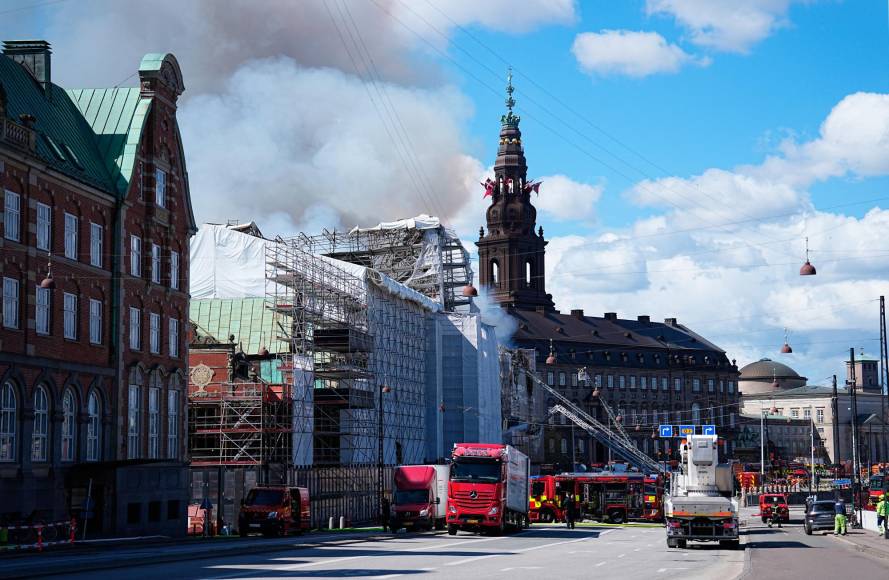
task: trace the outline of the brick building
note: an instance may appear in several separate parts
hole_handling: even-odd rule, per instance
[[[195,229],[183,152],[176,119],[177,100],[185,87],[174,55],[147,54],[138,68],[139,87],[100,89],[63,89],[51,81],[51,51],[48,42],[6,42],[0,61],[0,194],[3,200],[0,242],[3,307],[0,329],[0,492],[3,514],[8,520],[26,517],[59,518],[80,512],[89,489],[94,506],[88,527],[96,532],[122,534],[153,532],[184,533],[187,492],[185,449],[187,353],[184,332],[188,311],[188,246]]]
[[[586,316],[583,310],[573,309],[568,313],[558,312],[546,287],[544,260],[546,244],[542,227],[538,228],[531,196],[540,186],[528,181],[519,117],[513,113],[512,83],[507,88],[508,113],[502,116],[498,152],[494,167],[495,178],[487,187],[491,200],[486,213],[487,232],[482,227],[478,241],[480,282],[492,298],[512,316],[518,328],[512,339],[517,347],[536,350],[536,368],[540,377],[605,424],[609,420],[595,393],[607,401],[641,450],[658,459],[676,454],[676,445],[651,437],[657,424],[715,424],[725,440],[725,452],[732,452],[732,435],[739,410],[738,369],[724,351],[673,318],[657,323],[645,315],[629,320],[619,318],[615,312],[599,317]],[[543,464],[558,469],[570,468],[572,461],[586,464],[607,462],[608,452],[583,431],[561,420],[549,423],[539,434],[544,440]],[[554,404],[542,392],[546,410]]]

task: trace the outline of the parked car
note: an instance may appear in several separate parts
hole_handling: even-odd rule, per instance
[[[805,514],[804,527],[806,535],[811,535],[813,531],[834,530],[835,521],[834,500],[819,500],[809,503]]]
[[[302,533],[310,528],[310,502],[308,489],[297,487],[271,486],[261,486],[251,489],[243,500],[238,519],[238,531],[242,538],[253,532],[259,532],[267,536],[285,535],[291,532]]]

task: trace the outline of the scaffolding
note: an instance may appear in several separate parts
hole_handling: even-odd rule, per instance
[[[324,231],[320,234],[309,236],[300,236],[300,243],[310,254],[327,256],[343,261],[373,269],[439,303],[448,311],[452,311],[469,308],[470,300],[462,295],[462,288],[471,283],[473,276],[469,254],[454,231],[443,226],[437,218],[426,216],[386,223],[369,228],[354,228],[349,231]]]
[[[424,431],[425,315],[429,307],[403,293],[393,292],[379,273],[320,255],[312,237],[303,236],[278,240],[267,245],[267,301],[277,314],[279,339],[291,344],[291,352],[282,356],[281,368],[293,391],[293,466],[390,464],[422,460]]]
[[[290,455],[291,427],[289,393],[288,385],[270,385],[263,382],[229,382],[214,385],[208,390],[200,389],[189,394],[189,416],[191,465],[195,467],[226,466],[259,466],[266,468],[260,471],[267,474],[270,468],[280,470],[286,466]]]

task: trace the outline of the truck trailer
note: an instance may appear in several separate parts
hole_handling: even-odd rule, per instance
[[[529,458],[512,446],[497,444],[469,443],[458,443],[454,445],[448,490],[447,517],[448,534],[454,535],[460,530],[497,534],[529,527]]]
[[[393,476],[393,490],[392,513],[390,523],[393,532],[403,528],[407,530],[417,530],[444,529],[446,515],[447,493],[450,469],[450,465],[410,465],[396,467]]]

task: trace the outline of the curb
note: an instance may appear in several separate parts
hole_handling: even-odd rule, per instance
[[[834,540],[845,543],[853,547],[857,551],[866,553],[879,558],[889,560],[889,552],[866,546],[850,540],[837,536],[832,536]]]
[[[219,557],[227,557],[302,549],[330,545],[347,545],[355,543],[371,541],[381,541],[394,538],[393,534],[348,538],[332,538],[315,541],[308,541],[292,544],[253,545],[249,547],[223,549],[208,551],[186,552],[168,555],[156,554],[135,557],[130,559],[85,562],[74,564],[70,563],[31,562],[17,570],[4,569],[0,573],[0,577],[5,579],[30,578],[34,576],[35,567],[39,567],[41,576],[48,576],[102,570],[186,561],[211,559]]]

